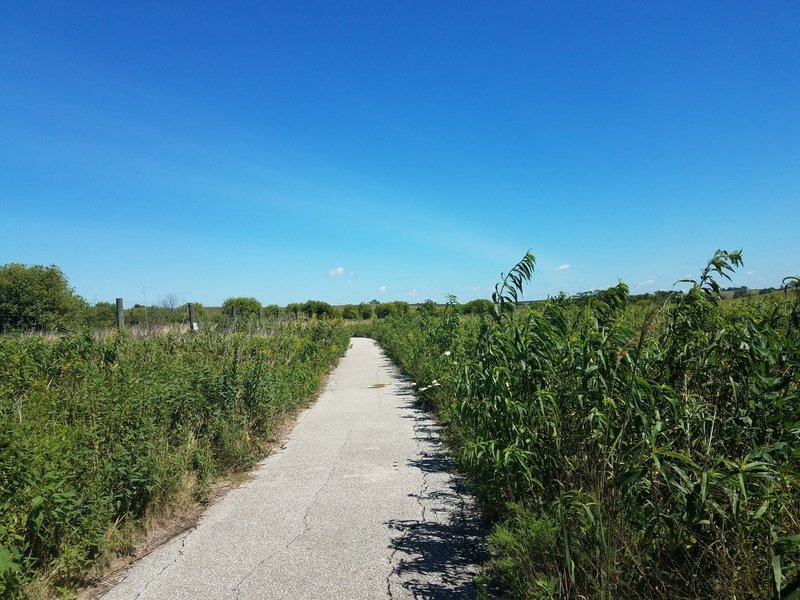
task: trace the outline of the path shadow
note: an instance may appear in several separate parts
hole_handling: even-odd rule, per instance
[[[390,546],[395,556],[394,571],[401,585],[410,592],[415,599],[430,600],[448,600],[476,598],[477,588],[473,580],[477,567],[488,559],[485,543],[486,529],[474,508],[472,500],[461,478],[452,472],[452,464],[443,449],[438,434],[440,427],[416,402],[409,402],[408,407],[414,413],[408,417],[417,419],[415,434],[421,445],[421,454],[407,463],[411,466],[420,469],[426,482],[418,494],[411,494],[425,509],[421,520],[392,520],[386,523],[388,527],[398,532]]]

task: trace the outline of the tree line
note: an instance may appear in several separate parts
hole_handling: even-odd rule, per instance
[[[91,304],[76,292],[59,266],[27,265],[11,263],[0,266],[0,332],[23,331],[63,331],[80,327],[109,328],[117,325],[117,310],[114,302],[103,301]],[[323,301],[310,299],[301,303],[291,303],[284,307],[274,304],[263,304],[255,297],[230,297],[223,302],[222,307],[205,307],[199,303],[193,303],[196,321],[206,324],[244,324],[266,318],[367,320],[408,314],[412,307],[408,302],[396,301],[381,303],[376,300],[337,307]],[[156,305],[135,304],[124,311],[124,324],[132,326],[160,326],[188,322],[188,304],[179,302],[175,294],[169,294]],[[419,309],[437,311],[437,305],[429,299]]]

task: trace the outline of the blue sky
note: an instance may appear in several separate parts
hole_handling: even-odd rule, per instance
[[[167,294],[213,306],[240,294],[279,304],[315,298],[338,304],[371,300],[486,297],[497,278],[531,248],[538,268],[526,298],[601,288],[626,280],[634,293],[670,288],[677,279],[695,275],[717,248],[743,249],[745,265],[734,278],[735,285],[773,286],[800,269],[800,1],[638,2],[380,2],[363,2],[148,3],[60,2],[2,3],[0,13],[0,263],[57,264],[87,301],[157,302]]]

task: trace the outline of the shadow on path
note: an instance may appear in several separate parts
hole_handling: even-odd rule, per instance
[[[423,473],[423,483],[419,494],[411,494],[421,506],[421,520],[392,520],[387,523],[388,527],[399,532],[390,545],[394,555],[393,570],[397,583],[410,592],[415,599],[440,600],[475,598],[478,590],[473,580],[478,568],[487,558],[485,543],[486,530],[475,510],[473,501],[459,476],[452,473],[452,465],[445,453],[438,435],[440,426],[422,409],[412,399],[406,407],[413,413],[408,417],[416,420],[415,435],[420,445],[420,455],[407,463]],[[414,395],[409,387],[409,397]]]

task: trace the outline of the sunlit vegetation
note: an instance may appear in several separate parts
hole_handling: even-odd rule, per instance
[[[35,590],[45,590],[46,595],[73,587],[95,563],[129,549],[143,523],[174,511],[176,506],[203,499],[216,477],[247,468],[266,454],[277,424],[301,402],[314,396],[324,376],[347,348],[347,333],[336,322],[273,320],[254,325],[245,333],[228,333],[223,330],[135,337],[126,332],[99,335],[91,331],[57,336],[16,335],[0,337],[0,598],[28,596]]]
[[[742,263],[740,252],[717,252],[685,293],[632,301],[625,283],[583,298],[560,297],[512,312],[534,271],[533,255],[526,255],[496,287],[491,306],[473,303],[468,318],[454,301],[441,312],[413,312],[377,321],[358,331],[374,336],[418,385],[421,397],[439,412],[459,467],[470,477],[493,527],[489,544],[493,555],[482,575],[492,593],[513,598],[800,598],[800,302],[796,278],[786,278],[784,293],[724,300],[720,282]]]

